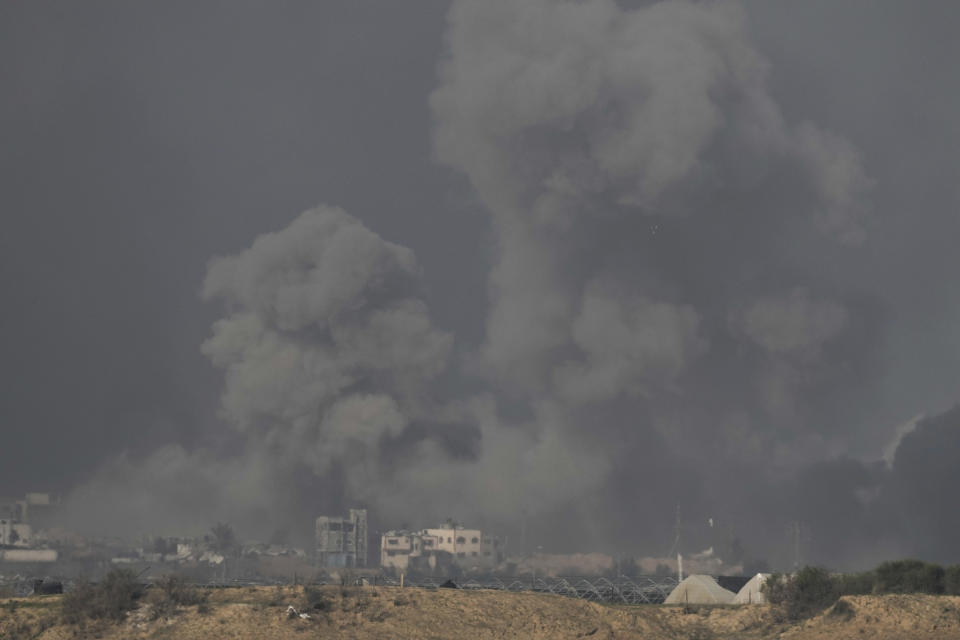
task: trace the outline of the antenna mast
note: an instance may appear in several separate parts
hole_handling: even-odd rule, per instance
[[[676,554],[677,562],[678,578],[679,582],[683,580],[683,572],[681,548],[680,546],[681,542],[682,523],[681,516],[681,507],[678,502],[676,509],[674,529],[675,539],[669,556]]]

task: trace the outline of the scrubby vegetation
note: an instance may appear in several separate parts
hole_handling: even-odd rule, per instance
[[[152,606],[153,618],[167,618],[173,616],[180,607],[193,606],[197,607],[198,612],[205,613],[209,593],[187,583],[183,577],[176,575],[169,575],[160,579],[150,591],[146,599]]]
[[[312,586],[308,585],[304,587],[303,594],[301,601],[301,608],[305,610],[318,611],[326,611],[330,609],[332,605],[331,600],[322,588],[318,586]]]
[[[62,602],[62,614],[64,621],[70,624],[81,624],[89,619],[95,620],[99,619],[122,620],[127,612],[135,608],[139,599],[143,596],[143,590],[132,571],[124,569],[116,569],[107,574],[99,583],[85,582],[64,596]]]
[[[425,630],[447,637],[487,639],[510,637],[538,639],[614,637],[641,640],[688,638],[738,640],[758,640],[776,637],[851,640],[910,637],[925,640],[960,638],[960,598],[924,595],[842,598],[826,609],[826,616],[788,621],[778,607],[697,606],[684,609],[677,607],[606,607],[576,599],[532,593],[364,586],[356,589],[333,586],[199,588],[209,596],[210,615],[197,615],[188,603],[195,602],[190,586],[171,576],[146,590],[135,610],[114,620],[105,615],[96,621],[84,613],[79,624],[66,624],[60,611],[64,596],[18,598],[11,603],[0,601],[0,638],[14,640],[37,638],[125,640],[132,638],[176,638],[180,640],[206,640],[210,638],[253,638],[273,640],[313,637],[347,637],[363,640],[377,638],[422,637]],[[841,591],[839,576],[810,568],[795,578],[774,581],[787,589],[785,593],[810,610],[826,605],[815,595]],[[174,602],[176,615],[159,619],[154,610],[155,599]],[[124,590],[112,588],[129,581],[108,580],[97,585],[101,597]],[[858,576],[861,586],[869,581],[870,573]]]
[[[873,570],[861,573],[832,575],[825,569],[814,567],[805,567],[793,575],[772,574],[762,589],[770,603],[778,606],[787,619],[795,620],[814,615],[835,604],[841,596],[897,594],[960,595],[960,565],[947,567],[912,559],[884,562]]]
[[[83,582],[63,597],[61,608],[64,623],[81,625],[90,620],[121,620],[142,602],[148,602],[153,619],[172,617],[181,607],[196,606],[198,612],[203,613],[209,610],[207,604],[209,593],[188,583],[182,576],[170,575],[163,577],[151,589],[145,589],[133,572],[126,569],[115,569],[97,583]]]
[[[814,615],[836,602],[840,594],[836,581],[825,569],[814,567],[805,567],[793,575],[773,574],[765,582],[762,589],[768,601],[781,609],[786,618],[795,620]]]
[[[960,565],[955,565],[946,568],[944,574],[944,592],[949,595],[960,595]]]
[[[944,581],[945,571],[941,566],[916,560],[900,560],[882,563],[875,569],[876,578],[874,589],[874,593],[911,593],[942,594],[944,590]]]

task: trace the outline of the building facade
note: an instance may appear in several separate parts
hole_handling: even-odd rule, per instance
[[[0,547],[29,547],[32,543],[32,530],[29,524],[13,521],[15,520],[0,519]]]
[[[23,499],[0,499],[0,519],[20,523],[30,524],[33,530],[42,530],[56,525],[60,514],[61,502],[59,497],[46,493],[34,493],[26,493]]]
[[[362,567],[367,565],[367,514],[365,509],[350,509],[346,517],[321,516],[316,519],[316,556],[319,566],[334,568],[355,567]]]
[[[451,523],[440,527],[424,529],[416,532],[398,531],[389,531],[381,537],[381,564],[382,568],[404,571],[416,570],[431,571],[439,566],[450,565],[468,571],[491,569],[503,560],[498,539],[484,534],[480,529],[468,529]]]

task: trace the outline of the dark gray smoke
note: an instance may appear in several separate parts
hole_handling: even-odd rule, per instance
[[[601,523],[606,540],[654,539],[659,527],[622,514],[625,505],[643,505],[669,528],[671,503],[686,503],[697,520],[724,519],[733,508],[756,513],[736,487],[768,485],[825,456],[845,450],[847,432],[833,421],[856,419],[857,390],[869,387],[871,355],[878,337],[867,295],[837,288],[809,273],[819,246],[862,244],[871,188],[856,149],[842,137],[808,122],[789,123],[767,89],[768,65],[749,40],[744,12],[737,4],[666,2],[635,10],[623,10],[614,2],[523,2],[453,3],[439,88],[432,94],[437,158],[466,174],[490,211],[497,240],[486,339],[479,352],[477,368],[503,394],[532,409],[534,433],[554,433],[569,447],[604,460],[613,471],[582,476],[592,498],[585,514]],[[586,461],[560,470],[566,477],[597,468]],[[534,408],[548,406],[562,421],[540,419]],[[656,477],[683,476],[658,487]]]
[[[212,519],[230,520],[254,534],[297,523],[325,509],[367,505],[385,527],[429,523],[451,516],[517,537],[523,518],[530,538],[555,550],[602,550],[657,555],[669,550],[677,504],[684,520],[684,551],[696,551],[716,542],[708,520],[740,540],[748,555],[785,566],[794,560],[794,535],[801,530],[803,560],[856,567],[893,554],[956,560],[948,535],[959,523],[948,511],[960,430],[958,411],[903,426],[878,425],[871,404],[882,387],[887,315],[876,290],[823,275],[823,255],[855,260],[870,248],[875,182],[868,174],[861,151],[840,133],[786,113],[771,91],[771,66],[752,41],[746,13],[740,4],[666,1],[631,10],[612,0],[455,0],[450,7],[436,89],[429,97],[435,160],[467,180],[489,218],[492,236],[483,338],[454,344],[453,330],[436,325],[418,262],[410,249],[389,242],[344,211],[326,206],[305,212],[287,226],[256,238],[248,250],[210,262],[202,296],[224,310],[201,350],[224,376],[220,413],[227,428],[202,448],[167,447],[142,460],[122,456],[72,496],[78,513],[98,525],[121,518],[126,531],[204,529]]]

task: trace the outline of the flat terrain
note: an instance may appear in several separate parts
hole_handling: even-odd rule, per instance
[[[769,606],[707,607],[696,609],[662,606],[610,607],[557,596],[493,591],[428,590],[381,587],[344,588],[323,587],[323,610],[308,610],[309,618],[287,617],[288,605],[304,606],[304,589],[296,587],[276,588],[259,587],[211,590],[208,610],[202,613],[194,606],[180,608],[167,617],[156,617],[150,604],[143,604],[122,622],[89,622],[83,627],[62,624],[59,595],[0,600],[0,639],[64,640],[70,638],[199,640],[204,639],[269,640],[313,638],[384,639],[592,638],[597,639],[738,639],[781,638],[785,640],[850,639],[891,640],[905,638],[940,640],[960,637],[960,597],[910,596],[873,596],[843,597],[841,605],[801,624],[781,622]]]

